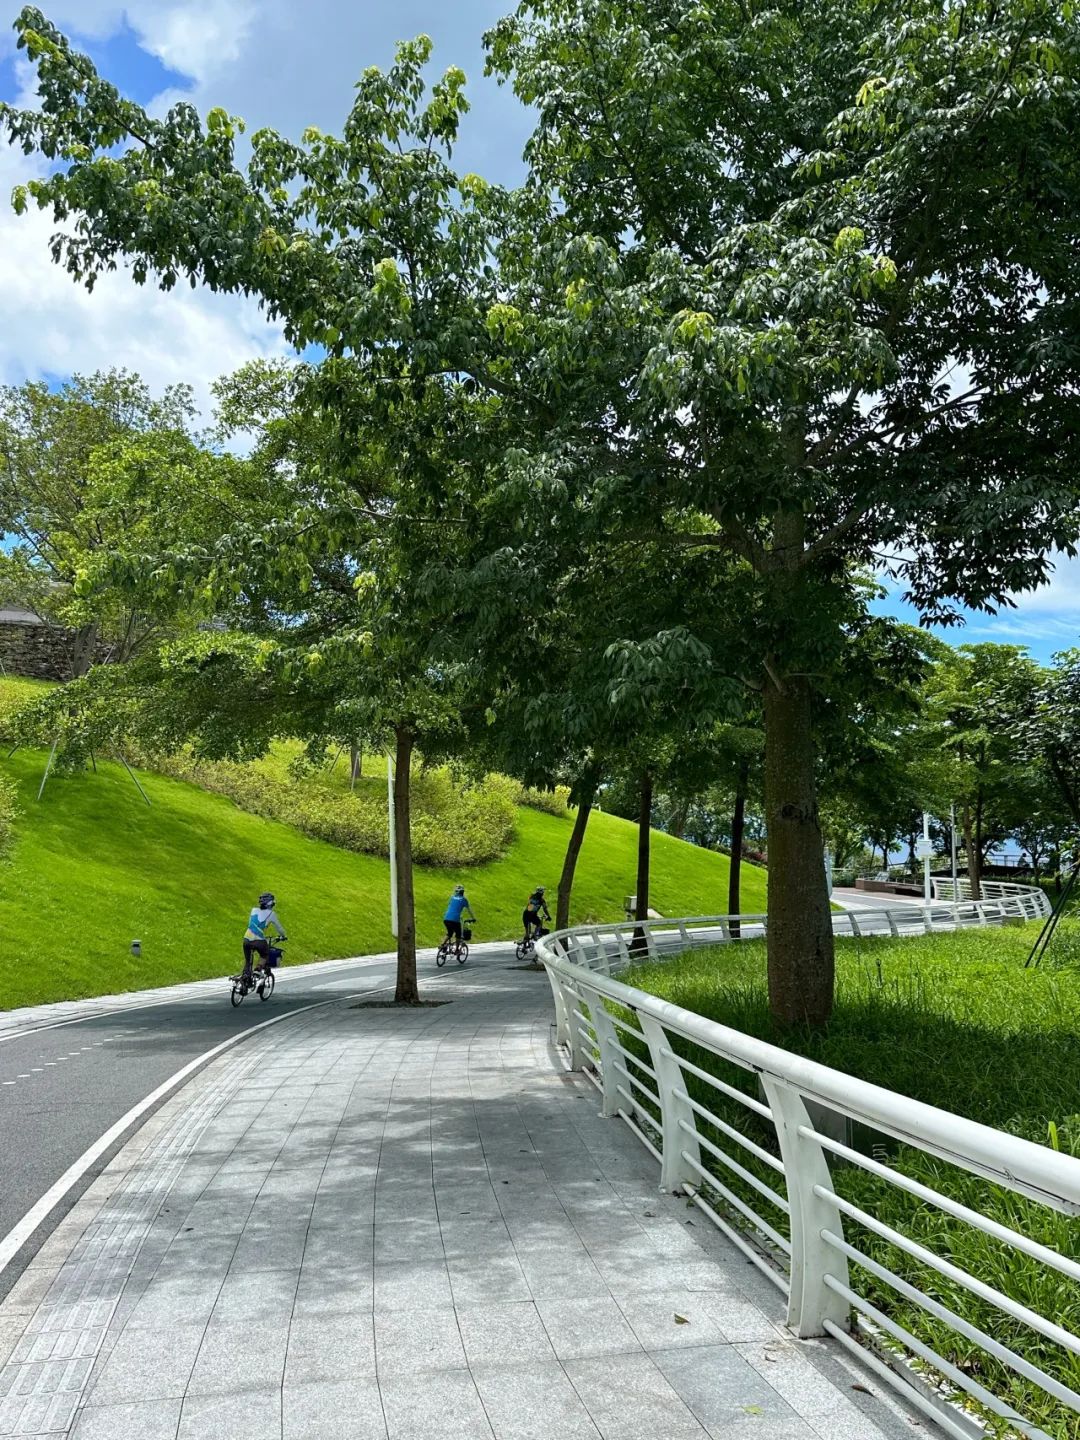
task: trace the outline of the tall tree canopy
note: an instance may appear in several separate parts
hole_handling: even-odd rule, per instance
[[[623,432],[648,444],[652,478],[605,474],[596,487],[627,529],[668,531],[674,544],[700,544],[743,556],[757,577],[756,638],[764,689],[770,876],[769,968],[773,1012],[788,1022],[824,1020],[832,1004],[833,954],[813,772],[814,680],[841,643],[837,594],[851,564],[892,563],[925,616],[950,619],[958,603],[989,608],[1044,580],[1053,547],[1072,552],[1078,529],[1078,486],[1070,448],[1080,419],[1080,259],[1075,219],[1080,201],[1080,15],[1057,0],[874,0],[676,5],[667,0],[527,0],[489,36],[491,64],[540,115],[528,152],[536,188],[559,195],[552,241],[570,255],[562,354],[604,356],[582,401],[597,418],[618,411]],[[687,536],[691,515],[707,533]]]

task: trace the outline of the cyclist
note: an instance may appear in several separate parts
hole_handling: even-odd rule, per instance
[[[464,885],[456,885],[448,903],[444,918],[444,922],[447,933],[447,939],[460,941],[462,937],[462,922],[464,917],[474,922],[476,918],[466,897]]]
[[[244,969],[242,977],[246,983],[251,981],[253,956],[259,955],[264,965],[269,960],[271,949],[268,927],[272,927],[283,941],[287,938],[275,909],[275,896],[269,891],[260,895],[256,906],[252,908],[243,941],[244,957]]]
[[[535,889],[529,897],[522,915],[526,945],[531,943],[535,938],[539,938],[543,930],[542,918],[551,921],[551,916],[545,901],[545,887],[541,886]]]

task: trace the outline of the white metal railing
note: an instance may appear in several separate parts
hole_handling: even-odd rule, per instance
[[[980,897],[983,902],[1008,902],[1026,906],[1029,918],[1046,917],[1052,908],[1046,894],[1039,886],[985,879],[980,881]],[[933,892],[935,900],[948,903],[970,902],[972,891],[970,878],[960,876],[955,882],[950,878],[932,877]]]
[[[1022,1436],[1048,1440],[1046,1433],[970,1371],[955,1364],[928,1340],[949,1328],[1067,1408],[1080,1413],[1080,1392],[1043,1366],[1052,1352],[1080,1357],[1080,1338],[977,1274],[885,1223],[834,1186],[833,1167],[856,1166],[929,1208],[989,1237],[1027,1265],[1080,1284],[1080,1263],[889,1164],[888,1145],[898,1143],[1058,1212],[1080,1216],[1080,1160],[830,1069],[625,985],[614,976],[632,962],[762,933],[766,917],[748,914],[557,930],[537,944],[555,999],[558,1038],[573,1069],[588,1071],[602,1094],[602,1114],[623,1119],[660,1164],[660,1188],[686,1194],[788,1298],[788,1324],[798,1337],[832,1335],[958,1440],[970,1440],[979,1427],[949,1399],[964,1394]],[[838,929],[852,922],[856,934],[877,926],[893,935],[940,925],[987,924],[1005,914],[1044,915],[1042,891],[953,906],[906,907],[833,916]],[[865,1293],[870,1276],[881,1289],[931,1316],[936,1326],[916,1336]],[[942,1278],[936,1294],[882,1262],[881,1241],[919,1270]],[[988,1328],[962,1313],[965,1292],[1001,1315]],[[851,1125],[868,1126],[885,1144],[864,1155],[852,1144]],[[1005,1342],[1020,1328],[1039,1337],[1039,1348],[1024,1355]],[[933,1387],[916,1377],[914,1367],[934,1375]]]

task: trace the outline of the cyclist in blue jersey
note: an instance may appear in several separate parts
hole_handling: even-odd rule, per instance
[[[243,941],[244,955],[244,965],[243,978],[250,982],[252,975],[253,955],[259,955],[264,963],[269,959],[271,948],[269,930],[271,926],[282,941],[287,938],[275,908],[275,896],[268,891],[259,896],[258,904],[252,908]]]
[[[462,937],[462,922],[464,917],[475,922],[476,918],[472,911],[465,894],[465,887],[459,884],[455,888],[453,894],[450,898],[444,917],[444,921],[448,939],[455,939],[460,941]]]

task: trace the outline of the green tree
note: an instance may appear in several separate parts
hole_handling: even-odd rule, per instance
[[[1075,473],[1065,441],[1078,421],[1077,264],[1072,221],[1080,196],[1072,142],[1080,116],[1080,17],[1054,0],[942,6],[940,0],[712,5],[675,9],[664,0],[528,0],[489,36],[491,64],[539,114],[528,152],[535,187],[560,197],[551,240],[565,294],[563,327],[548,339],[567,365],[588,355],[594,385],[580,387],[582,469],[596,460],[589,424],[611,414],[657,468],[637,485],[608,468],[593,489],[621,526],[744,559],[755,577],[754,638],[766,728],[765,796],[770,860],[769,980],[772,1011],[783,1022],[824,1021],[833,1003],[833,939],[824,883],[813,735],[820,700],[815,678],[838,658],[848,569],[889,555],[924,615],[948,619],[956,602],[989,607],[1044,580],[1052,547],[1072,548],[1078,529]],[[564,424],[556,438],[562,471],[570,468]]]
[[[1023,826],[1033,776],[1030,762],[1015,741],[1017,718],[1029,711],[1039,676],[1038,668],[1021,647],[978,643],[945,652],[928,677],[925,696],[928,725],[935,736],[944,765],[938,767],[938,783],[950,788],[960,812],[968,874],[974,899],[979,899],[982,870],[988,850]]]
[[[162,622],[179,620],[174,606],[168,616],[142,608],[112,586],[100,583],[102,567],[114,551],[144,543],[149,535],[178,537],[196,533],[200,524],[213,523],[213,508],[221,501],[221,476],[233,463],[202,448],[192,432],[193,404],[187,387],[173,387],[156,399],[138,377],[115,369],[87,377],[76,376],[56,390],[37,382],[0,389],[0,534],[14,543],[0,555],[0,585],[8,595],[32,606],[46,623],[73,632],[72,675],[81,676],[104,651],[109,659],[122,662],[165,633]]]
[[[1018,709],[1014,717],[1013,736],[1025,753],[1043,764],[1073,825],[1080,828],[1080,649],[1071,649],[1055,655],[1053,666],[1040,675],[1031,698],[1033,702],[1026,712]]]

